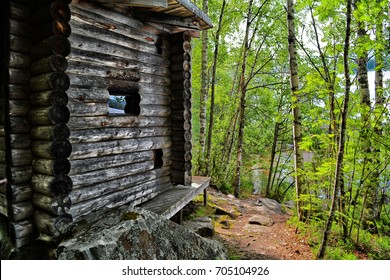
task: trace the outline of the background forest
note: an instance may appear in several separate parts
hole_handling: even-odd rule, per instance
[[[196,3],[208,13],[215,25],[212,30],[202,32],[200,40],[194,40],[193,89],[194,173],[211,176],[213,184],[225,192],[234,193],[237,197],[255,193],[281,201],[295,201],[297,214],[290,220],[300,232],[311,236],[313,250],[318,258],[343,259],[356,258],[361,253],[372,259],[390,259],[390,135],[389,131],[390,29],[390,3],[385,0],[272,0],[197,0]]]

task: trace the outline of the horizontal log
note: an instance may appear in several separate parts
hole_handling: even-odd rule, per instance
[[[52,142],[53,141],[36,140],[38,141],[33,141],[31,148],[32,153],[36,156],[48,159],[54,159],[65,158],[69,157],[72,151],[72,146],[69,141],[65,140],[56,141]]]
[[[189,71],[181,71],[177,72],[172,72],[171,75],[171,81],[177,82],[181,82],[185,79],[191,79],[191,72]]]
[[[50,72],[52,73],[48,73],[32,77],[30,83],[30,89],[33,91],[38,92],[57,89],[66,91],[69,87],[70,86],[70,82],[69,78],[65,73],[61,72]]]
[[[187,79],[186,79],[184,80],[182,81],[184,82],[172,83],[171,86],[171,90],[174,91],[180,91],[189,89],[190,91],[191,87],[191,81]]]
[[[184,61],[191,62],[191,53],[185,52],[184,53],[172,54],[170,57],[171,63],[174,64],[179,63],[183,63]]]
[[[183,161],[181,162],[187,161],[191,161],[192,159],[192,153],[190,152],[172,152],[172,153],[171,157],[172,161]]]
[[[51,238],[58,241],[68,234],[72,231],[74,226],[72,216],[68,214],[65,214],[58,216],[50,214],[45,211],[37,209],[34,213],[34,222],[39,232],[46,235]]]
[[[173,131],[172,134],[172,141],[175,142],[180,142],[191,141],[192,137],[192,135],[191,131]]]
[[[33,191],[31,185],[32,184],[26,183],[17,185],[8,184],[7,187],[7,193],[6,191],[7,200],[12,203],[17,203],[29,200],[31,200],[33,193]]]
[[[49,175],[65,174],[69,174],[71,166],[69,160],[65,158],[53,159],[41,159],[35,158],[32,162],[33,170],[36,172]]]
[[[140,106],[141,105],[170,105],[171,103],[171,101],[170,96],[166,95],[160,95],[143,93],[141,96]]]
[[[171,175],[172,183],[178,184],[185,185],[186,181],[186,178],[185,171],[177,170],[171,170]]]
[[[119,46],[122,46],[130,49],[135,50],[152,55],[156,55],[156,48],[153,44],[146,43],[143,41],[133,39],[131,35],[131,31],[127,33],[121,33],[113,32],[104,28],[100,28],[93,25],[93,21],[86,18],[81,19],[79,15],[74,14],[70,23],[72,29],[72,33],[82,36],[92,38],[98,38],[103,41],[113,43]],[[168,53],[166,51],[162,53],[162,57],[167,57]],[[86,22],[92,22],[92,24],[87,25]]]
[[[178,101],[191,100],[192,94],[191,89],[187,89],[183,90],[172,90],[171,95],[172,101]]]
[[[29,148],[29,147],[31,143],[31,135],[29,134],[10,134],[10,145],[11,149],[22,149]]]
[[[94,88],[79,88],[72,85],[71,85],[69,91],[68,89],[66,93],[67,95],[69,100],[74,102],[79,101],[87,103],[107,103],[109,99],[110,95],[108,90],[104,89]]]
[[[186,120],[187,121],[175,121],[177,122],[172,121],[172,127],[171,125],[172,131],[180,131],[191,130],[192,123],[191,122]]]
[[[34,210],[34,206],[32,200],[27,200],[29,201],[20,202],[18,203],[8,204],[8,215],[9,219],[11,222],[15,222],[19,221],[32,217]]]
[[[61,123],[51,126],[37,126],[32,128],[31,133],[31,134],[34,139],[41,140],[48,140],[55,141],[64,140],[68,139],[70,135],[70,131],[66,124]]]
[[[67,93],[63,90],[48,90],[50,91],[45,91],[32,94],[31,97],[31,104],[35,107],[46,107],[57,104],[66,105],[68,102],[68,97]]]
[[[73,187],[73,183],[70,177],[66,175],[62,174],[56,175],[48,175],[36,173],[32,176],[31,181],[32,187],[34,191],[52,197],[68,195],[71,193]]]
[[[169,77],[170,71],[168,67],[164,67],[155,65],[151,65],[144,63],[139,63],[141,61],[128,59],[129,58],[118,57],[113,54],[98,53],[96,52],[85,50],[81,50],[76,48],[72,48],[69,56],[67,57],[69,61],[78,62],[84,64],[89,64],[104,67],[109,67],[119,69],[136,69],[140,73],[163,76],[164,77]]]
[[[181,111],[185,109],[187,110],[191,110],[192,106],[191,101],[187,99],[185,100],[176,100],[171,102],[171,105],[172,111]]]
[[[80,216],[88,214],[101,208],[109,206],[112,207],[117,207],[123,205],[140,198],[140,197],[145,196],[149,188],[157,192],[159,189],[163,189],[171,185],[169,175],[164,177],[160,178],[146,182],[144,182],[138,185],[109,194],[104,196],[100,196],[99,199],[88,200],[77,204],[73,204],[69,212],[73,217],[77,220]]]
[[[67,61],[63,56],[59,55],[51,55],[49,56],[41,59],[31,64],[31,73],[34,75],[38,75],[51,72],[62,72],[66,70],[68,66],[68,62]]]
[[[29,54],[25,53],[10,51],[9,56],[9,67],[14,68],[29,68],[31,63],[31,59]]]
[[[81,202],[93,199],[98,199],[99,197],[103,197],[108,194],[113,193],[132,188],[134,192],[142,190],[142,182],[148,182],[159,178],[169,176],[169,168],[163,168],[165,169],[153,170],[147,171],[147,172],[112,180],[99,183],[83,188],[75,189],[70,195],[73,204],[81,203]]]
[[[29,148],[25,149],[11,149],[10,154],[10,158],[11,156],[10,162],[11,166],[17,167],[18,166],[30,165],[32,161],[32,154]]]
[[[61,123],[66,123],[68,122],[70,118],[70,114],[69,110],[66,105],[58,104],[58,103],[48,107],[40,107],[30,110],[29,115],[31,120],[33,124],[38,125],[49,125]]]
[[[171,136],[171,131],[169,127],[151,127],[149,128],[141,128],[143,129],[135,128],[106,128],[98,129],[76,130],[72,131],[72,133],[69,138],[69,140],[72,144],[78,143],[97,142],[101,142],[105,141],[126,139],[137,138],[141,138],[161,136]]]
[[[10,128],[9,129],[9,133],[14,133],[18,134],[21,133],[23,134],[30,133],[31,127],[31,125],[27,117],[23,116],[24,117],[15,117],[11,116],[13,117],[9,117]]]
[[[172,142],[172,152],[191,152],[192,148],[192,143],[189,141],[185,141],[187,142]]]
[[[191,121],[192,117],[191,111],[189,110],[173,110],[171,116],[173,122],[184,121]]]
[[[31,35],[32,29],[30,24],[29,23],[18,20],[11,19],[10,18],[9,23],[10,31],[9,29],[10,34],[16,35],[17,36],[28,37]]]
[[[0,150],[0,163],[3,164],[8,162],[9,161],[8,159],[8,155],[6,151],[7,150]]]
[[[158,34],[154,34],[145,29],[146,26],[141,22],[130,17],[129,16],[127,22],[123,17],[121,21],[118,17],[124,15],[117,15],[111,10],[110,16],[99,14],[98,8],[95,7],[92,9],[78,5],[71,5],[72,14],[77,15],[79,19],[80,19],[87,24],[103,29],[108,30],[113,33],[117,33],[150,45],[155,45],[160,37]],[[163,39],[162,46],[169,49],[168,41]]]
[[[129,27],[133,28],[146,35],[158,37],[162,32],[158,29],[153,27],[133,18],[126,15],[120,12],[116,12],[111,9],[107,9],[104,7],[98,6],[88,2],[84,2],[80,3],[77,3],[77,5],[74,4],[70,5],[71,10],[76,12],[75,8],[78,8],[88,12],[93,13],[90,17],[96,18],[97,20],[106,21],[106,19],[109,19],[116,22],[116,23],[120,23]],[[78,10],[77,12],[81,13]]]
[[[71,206],[71,201],[69,197],[67,196],[61,196],[53,198],[39,193],[34,193],[33,198],[33,202],[35,206],[48,212],[53,214],[58,215],[66,214],[69,210]]]
[[[9,46],[10,50],[15,52],[24,53],[29,53],[32,44],[30,39],[26,37],[13,35],[14,34],[10,34],[9,41],[10,39]]]
[[[10,18],[15,20],[22,21],[28,23],[31,18],[31,13],[30,9],[26,6],[16,3],[12,2],[10,2],[10,7],[9,14]]]
[[[100,116],[104,116],[108,114],[109,110],[109,105],[106,103],[94,103],[74,102],[69,102],[67,106],[70,112],[70,113],[73,117],[82,116],[96,116],[94,117]]]
[[[28,114],[30,107],[30,105],[29,101],[25,100],[8,100],[9,115],[12,116],[24,116]]]
[[[29,82],[31,77],[30,71],[27,69],[21,69],[13,68],[9,68],[9,82],[10,84],[23,85],[28,85]]]
[[[135,163],[114,167],[109,167],[109,166],[105,169],[94,171],[89,172],[81,174],[75,174],[71,176],[74,190],[86,186],[102,182],[129,176],[139,173],[142,173],[153,169],[154,166],[153,161],[147,161],[143,162]]]
[[[127,88],[127,90],[138,90],[139,88],[137,82],[148,84],[153,84],[163,86],[170,86],[170,78],[146,73],[139,73],[138,70],[130,69],[119,68],[115,68],[104,66],[98,66],[84,62],[77,61],[77,63],[71,60],[69,60],[68,72],[70,73],[83,75],[88,76],[93,76],[107,78],[109,82],[109,88],[113,87],[117,84],[124,85],[119,88]]]
[[[69,23],[70,22],[65,22],[56,20],[52,20],[54,21],[44,23],[40,26],[34,29],[34,35],[32,39],[33,43],[38,43],[50,37],[51,36],[62,36],[66,38],[70,37],[71,31],[71,27]]]
[[[16,247],[19,248],[31,242],[37,238],[38,237],[38,233],[35,227],[34,222],[32,218],[28,219],[17,222],[11,222],[10,225],[9,231],[11,240]]]
[[[88,51],[93,51],[99,53],[115,53],[115,56],[139,61],[142,63],[146,63],[154,65],[165,66],[170,67],[170,61],[166,58],[136,50],[123,46],[113,43],[101,40],[96,38],[92,38],[85,36],[79,35],[72,32],[69,38],[77,49]]]
[[[145,83],[141,83],[140,81],[139,86],[139,91],[140,95],[145,94],[143,93],[150,94],[154,94],[158,93],[160,95],[171,95],[171,91],[170,87],[160,85]]]
[[[4,136],[0,136],[0,150],[5,151],[7,150],[7,147],[6,144],[7,146],[6,142],[7,144],[6,137]],[[5,161],[3,160],[5,159],[1,160],[0,158],[0,161]]]
[[[30,98],[30,90],[29,85],[16,85],[10,84],[9,87],[9,99],[14,100],[18,100],[22,99],[29,100]]]
[[[37,25],[50,21],[54,19],[60,21],[65,22],[69,21],[71,16],[70,9],[67,3],[63,1],[55,1],[46,6],[45,6],[41,8],[36,12],[32,15],[32,22]]]
[[[74,143],[72,146],[72,153],[69,159],[79,159],[118,154],[135,152],[138,151],[148,151],[154,149],[158,149],[167,148],[171,146],[171,141],[169,137],[151,137],[149,138],[132,139],[122,140],[118,140],[101,142],[93,143]]]
[[[12,167],[8,165],[6,167],[6,171],[8,175],[7,177],[9,184],[13,185],[17,185],[25,183],[29,183],[32,177],[33,171],[31,165],[29,166],[24,166]]]
[[[52,36],[38,43],[31,47],[31,53],[33,61],[36,61],[48,56],[53,55],[62,55],[60,56],[66,57],[70,52],[70,43],[69,39],[64,36],[60,36],[56,35],[58,36]]]
[[[70,161],[71,169],[68,175],[82,174],[88,172],[104,169],[108,167],[115,167],[123,165],[128,165],[128,164],[141,162],[153,160],[153,151],[142,151],[144,152],[126,153],[115,155],[103,156]]]
[[[147,127],[166,127],[170,126],[170,118],[152,117],[147,117],[137,116],[139,117],[124,115],[118,116],[92,117],[75,117],[71,116],[67,126],[72,130],[77,129],[102,128],[105,127],[117,127],[122,128],[127,127],[131,128],[132,127],[142,128]]]
[[[70,85],[72,85],[72,89],[74,87],[88,89],[93,88],[97,88],[106,90],[107,89],[109,84],[107,79],[103,78],[104,77],[85,76],[77,74],[71,73],[68,70],[67,74],[69,77],[70,81]]]
[[[181,72],[185,71],[187,72],[191,71],[191,63],[188,61],[185,61],[177,63],[171,65],[171,72]]]

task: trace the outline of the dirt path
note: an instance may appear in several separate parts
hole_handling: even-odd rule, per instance
[[[291,215],[281,212],[280,205],[274,204],[269,200],[259,198],[259,196],[255,196],[245,199],[237,199],[232,195],[227,196],[214,190],[210,190],[209,200],[210,208],[214,210],[218,208],[225,210],[227,215],[221,215],[213,216],[215,232],[216,232],[215,238],[224,243],[228,248],[230,257],[234,259],[305,260],[313,259],[313,255],[307,241],[301,236],[295,233],[295,229],[285,224]]]

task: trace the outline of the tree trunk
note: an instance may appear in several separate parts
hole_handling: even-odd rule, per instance
[[[250,25],[252,21],[252,16],[253,0],[250,0],[248,8],[246,24],[245,35],[243,43],[243,56],[241,72],[239,87],[241,94],[240,100],[239,121],[239,127],[237,149],[237,162],[235,175],[235,179],[233,185],[235,198],[240,196],[241,174],[242,158],[243,144],[244,138],[245,116],[245,108],[246,98],[247,84],[245,78],[247,60],[250,47],[249,44],[249,39]]]
[[[358,38],[358,47],[360,50],[357,62],[358,66],[357,76],[358,88],[360,92],[361,112],[361,121],[362,125],[360,137],[361,139],[363,155],[363,163],[366,167],[367,173],[362,175],[367,178],[362,185],[366,197],[365,201],[365,205],[363,205],[363,228],[375,233],[377,232],[375,217],[375,204],[377,189],[377,181],[373,176],[373,168],[372,143],[370,138],[371,122],[371,106],[367,67],[368,57],[368,51],[366,48],[366,37],[367,31],[365,22],[357,18],[358,28],[357,32]],[[359,13],[358,6],[361,0],[355,0],[354,5],[355,10]]]
[[[344,73],[346,82],[345,89],[344,104],[342,114],[342,119],[340,131],[339,144],[339,148],[337,156],[337,161],[335,173],[335,179],[333,188],[333,192],[332,203],[328,219],[327,220],[319,250],[316,257],[318,259],[323,259],[325,255],[326,249],[334,218],[336,210],[340,185],[342,181],[343,169],[344,152],[346,131],[347,120],[348,116],[349,102],[351,83],[349,65],[349,51],[351,27],[352,4],[352,0],[348,0],[347,5],[347,12],[346,33],[344,47]]]
[[[303,160],[303,153],[300,148],[300,144],[302,139],[302,130],[301,123],[300,102],[299,83],[298,74],[297,49],[295,39],[295,25],[294,21],[295,17],[294,5],[293,0],[287,0],[287,12],[288,34],[290,64],[290,77],[292,101],[293,129],[294,158],[295,181],[298,215],[299,220],[304,220],[304,214],[302,208],[301,195],[304,194],[304,184],[302,172],[304,163]]]
[[[219,39],[222,26],[223,17],[226,4],[226,0],[223,0],[219,20],[218,26],[215,37],[215,43],[214,41],[215,47],[214,54],[212,71],[211,92],[211,96],[210,113],[207,142],[206,157],[208,160],[206,172],[209,176],[211,172],[211,160],[212,136],[214,121],[214,110],[215,94],[216,72],[218,61],[219,43]]]

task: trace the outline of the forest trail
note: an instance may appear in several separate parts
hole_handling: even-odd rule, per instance
[[[230,259],[252,260],[256,259],[271,260],[308,260],[313,259],[313,255],[307,240],[299,234],[295,233],[295,228],[290,226],[285,222],[290,218],[290,214],[282,212],[281,206],[275,201],[269,199],[261,198],[257,195],[252,195],[250,198],[238,199],[231,195],[225,195],[215,190],[209,189],[208,207],[209,211],[203,210],[210,215],[210,210],[217,212],[213,217],[215,232],[215,238],[225,244],[229,251]],[[194,206],[201,210],[202,207],[197,202]]]

